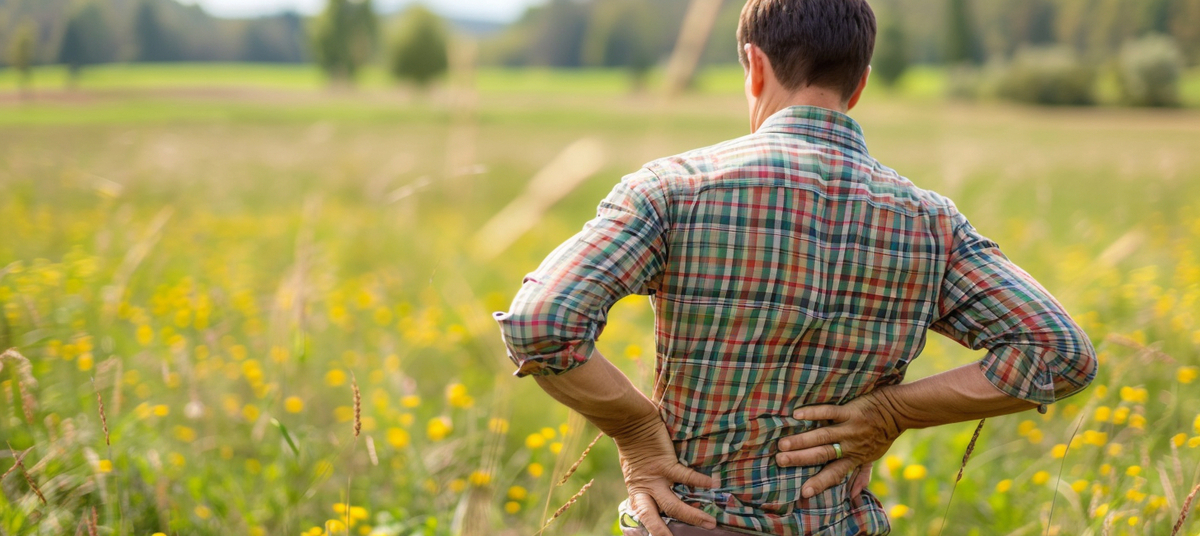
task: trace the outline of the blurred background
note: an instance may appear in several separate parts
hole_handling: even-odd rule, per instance
[[[507,309],[525,274],[594,215],[599,200],[624,176],[649,161],[749,133],[735,38],[739,0],[379,0],[0,0],[0,352],[0,534],[266,534],[456,535],[612,535],[623,490],[613,444],[526,381],[515,380],[490,313]],[[1092,388],[1039,414],[989,420],[971,450],[974,423],[908,433],[876,468],[872,489],[890,512],[896,534],[1200,534],[1195,497],[1200,469],[1200,0],[876,0],[880,32],[868,95],[855,111],[874,156],[921,186],[951,196],[979,229],[1062,300],[1099,348],[1103,370]],[[654,381],[653,313],[643,297],[614,305],[598,347],[645,389]],[[982,358],[935,335],[909,373],[917,378]]]

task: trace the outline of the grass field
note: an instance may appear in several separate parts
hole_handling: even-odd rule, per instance
[[[525,273],[594,214],[596,202],[624,175],[648,160],[743,135],[747,128],[737,73],[716,73],[701,82],[702,91],[671,102],[629,93],[621,73],[481,72],[474,93],[405,94],[373,81],[362,92],[322,92],[320,79],[301,69],[218,67],[96,69],[78,93],[61,93],[48,70],[31,102],[0,92],[0,348],[16,348],[0,362],[0,436],[13,450],[0,456],[0,534],[72,534],[94,516],[100,534],[242,534],[531,535],[588,481],[596,482],[546,534],[611,535],[622,488],[612,442],[602,439],[564,486],[556,483],[596,434],[528,382],[514,379],[489,313],[506,308]],[[990,419],[957,488],[954,481],[975,423],[908,433],[879,467],[872,488],[891,511],[896,535],[943,534],[1169,535],[1200,475],[1200,115],[1197,110],[1053,109],[942,102],[936,95],[937,73],[923,73],[900,93],[873,92],[856,113],[875,156],[921,185],[950,195],[979,228],[1058,296],[1093,337],[1103,366],[1094,387],[1039,414]],[[500,257],[487,261],[469,245],[476,232],[565,147],[587,137],[603,147],[603,168],[546,213]],[[616,306],[599,347],[643,387],[652,382],[652,314],[645,300],[627,299]],[[981,358],[935,335],[910,374],[919,377]],[[1180,534],[1200,535],[1195,505]]]

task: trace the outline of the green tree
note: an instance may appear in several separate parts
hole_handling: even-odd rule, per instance
[[[893,87],[910,66],[910,60],[907,49],[907,39],[903,24],[898,15],[892,15],[883,19],[875,54],[872,63],[874,75],[887,87]]]
[[[32,82],[32,66],[35,59],[36,47],[36,29],[32,23],[27,23],[20,26],[14,34],[9,45],[9,65],[19,73],[19,83],[23,93],[29,92]]]
[[[653,39],[656,34],[654,14],[643,0],[621,0],[597,4],[590,19],[583,50],[583,63],[595,66],[628,68],[637,89],[643,85],[647,74],[656,61],[659,51]]]
[[[985,59],[982,44],[979,38],[969,0],[948,0],[945,60],[950,63],[959,63],[982,64]]]
[[[313,50],[317,63],[334,82],[353,83],[360,68],[373,56],[378,39],[378,22],[371,0],[329,0],[324,11],[315,22],[313,37]]]
[[[1180,105],[1180,81],[1184,68],[1184,57],[1173,39],[1163,35],[1151,35],[1144,38],[1126,43],[1123,47],[1119,59],[1119,77],[1125,103],[1136,106],[1170,107]]]
[[[58,55],[57,62],[68,66],[70,75],[67,83],[72,85],[77,82],[81,70],[84,66],[116,60],[117,44],[108,23],[106,14],[97,2],[87,2],[74,12],[67,23]]]
[[[442,21],[438,16],[422,6],[418,5],[410,9],[405,16],[391,50],[390,71],[395,78],[412,82],[421,87],[426,87],[434,80],[447,72],[449,67],[449,37]]]
[[[166,28],[160,15],[159,8],[155,0],[143,0],[138,6],[134,19],[133,36],[135,42],[136,60],[144,62],[163,62],[176,61],[180,59],[180,47],[177,41]]]

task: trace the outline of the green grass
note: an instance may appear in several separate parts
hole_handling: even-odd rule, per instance
[[[629,92],[622,72],[481,71],[478,109],[465,111],[447,94],[407,95],[381,82],[356,93],[324,91],[320,78],[300,67],[274,70],[237,66],[158,68],[126,67],[141,86],[88,86],[74,96],[47,91],[29,103],[0,102],[0,347],[14,346],[31,360],[37,386],[14,374],[18,364],[6,359],[0,372],[0,437],[28,453],[25,463],[49,501],[44,507],[18,474],[0,485],[0,529],[12,534],[73,534],[81,513],[96,507],[102,529],[119,534],[297,534],[342,518],[333,506],[347,502],[366,509],[363,521],[386,535],[450,536],[467,520],[483,524],[485,534],[528,535],[590,478],[597,483],[548,533],[584,536],[609,534],[623,490],[613,447],[603,440],[565,487],[555,487],[554,469],[572,463],[595,433],[570,417],[531,382],[514,380],[489,313],[506,308],[524,275],[595,213],[595,205],[620,177],[650,160],[745,134],[746,122],[737,68],[706,73],[696,93],[668,103]],[[1044,535],[1051,502],[1059,534],[1168,534],[1192,485],[1200,482],[1200,396],[1189,376],[1200,363],[1200,153],[1200,117],[1195,110],[1059,109],[940,101],[940,72],[918,68],[891,94],[873,89],[856,112],[875,157],[926,187],[951,195],[973,223],[1058,296],[1096,341],[1104,363],[1095,387],[1041,415],[991,419],[950,505],[945,534]],[[878,469],[873,489],[894,514],[895,534],[927,534],[941,522],[973,423],[906,434]],[[607,166],[547,213],[499,259],[482,261],[467,245],[479,227],[523,190],[528,180],[570,142],[595,137],[605,148]],[[644,388],[652,383],[652,313],[643,299],[614,306],[599,347]],[[909,374],[918,377],[980,358],[933,334]],[[362,436],[354,438],[350,372],[362,391]],[[1054,455],[1079,423],[1081,432],[1062,460]],[[27,420],[18,388],[36,401]],[[96,389],[104,402],[106,422],[100,423]],[[1200,529],[1195,513],[1183,533]]]

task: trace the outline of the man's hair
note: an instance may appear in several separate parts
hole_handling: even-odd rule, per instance
[[[742,11],[738,31],[739,56],[743,65],[747,65],[745,46],[748,42],[761,48],[769,59],[775,75],[787,90],[797,90],[810,85],[840,91],[843,100],[849,100],[857,88],[863,74],[869,66],[875,44],[877,25],[873,11],[866,0],[749,0]]]

